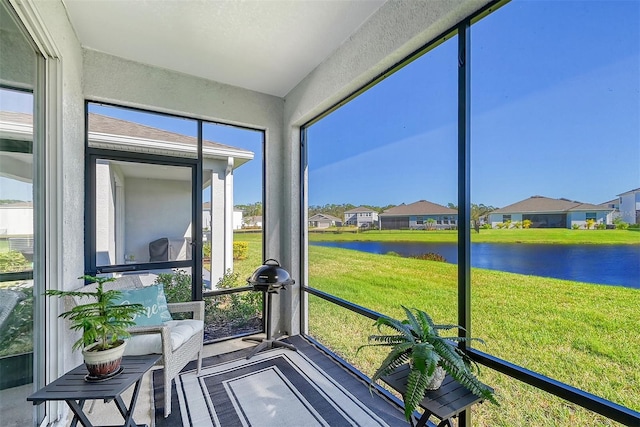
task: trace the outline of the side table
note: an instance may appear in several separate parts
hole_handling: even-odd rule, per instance
[[[70,426],[75,427],[79,421],[84,427],[93,427],[83,410],[84,405],[86,400],[101,399],[107,402],[113,400],[124,419],[124,427],[140,427],[144,425],[137,425],[133,420],[133,414],[140,389],[142,377],[160,358],[159,354],[140,356],[123,356],[121,365],[124,370],[119,375],[101,382],[87,382],[84,378],[88,374],[84,364],[77,367],[31,395],[26,399],[36,405],[46,401],[65,400],[75,415]],[[135,387],[128,409],[120,395],[135,383]]]
[[[483,401],[483,399],[477,396],[447,374],[440,388],[432,391],[428,391],[419,405],[424,409],[424,413],[418,421],[417,427],[425,426],[427,422],[432,415],[436,417],[440,420],[438,427],[453,426],[451,419],[455,417],[460,413],[475,404]],[[381,377],[381,380],[403,395],[405,394],[407,386],[407,379],[409,372],[409,365],[403,365],[397,369],[390,375]]]

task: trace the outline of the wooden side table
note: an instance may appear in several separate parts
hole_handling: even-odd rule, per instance
[[[424,409],[424,413],[418,421],[417,427],[425,426],[427,422],[432,415],[436,417],[440,420],[438,427],[453,426],[451,419],[455,417],[460,413],[477,403],[482,402],[482,398],[478,397],[465,387],[448,375],[447,375],[439,389],[427,392],[420,405]],[[404,396],[407,384],[407,379],[409,372],[409,365],[403,365],[390,375],[380,378],[386,383]]]
[[[84,427],[93,427],[83,410],[86,400],[101,399],[105,402],[114,401],[119,411],[124,418],[124,427],[140,427],[144,425],[137,425],[133,420],[133,415],[143,376],[160,358],[160,354],[140,356],[124,356],[121,364],[123,371],[119,375],[101,382],[85,382],[87,371],[84,365],[80,365],[56,380],[29,396],[27,400],[32,401],[34,405],[40,404],[46,401],[65,400],[75,415],[70,426],[75,427],[79,421]],[[121,397],[122,393],[135,383],[135,387],[128,409]]]

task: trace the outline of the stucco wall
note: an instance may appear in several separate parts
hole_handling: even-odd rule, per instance
[[[27,24],[31,35],[38,42],[47,58],[47,102],[39,112],[47,117],[46,131],[47,137],[46,147],[36,155],[45,157],[46,169],[39,171],[45,182],[45,207],[37,216],[43,214],[46,227],[41,243],[46,249],[46,271],[42,263],[34,265],[47,288],[68,289],[75,288],[82,283],[78,278],[84,271],[84,112],[82,88],[82,52],[74,31],[70,24],[62,2],[58,0],[35,0],[31,2],[11,2],[18,7],[34,6],[33,11],[39,18]],[[49,382],[82,362],[82,355],[77,352],[72,352],[71,347],[74,337],[69,331],[63,320],[57,319],[57,314],[64,306],[60,304],[49,303],[44,313],[47,330],[45,347],[47,369],[43,379]],[[62,418],[69,411],[67,405],[61,402],[54,406],[50,419]]]
[[[623,221],[631,224],[635,224],[637,216],[636,211],[640,210],[640,191],[623,194],[620,198],[621,198],[620,207],[620,214]]]
[[[135,255],[135,259],[144,262],[149,261],[149,243],[159,238],[167,237],[173,246],[174,253],[185,243],[185,237],[191,237],[191,181],[165,180],[138,178],[127,178],[125,192],[125,253]]]

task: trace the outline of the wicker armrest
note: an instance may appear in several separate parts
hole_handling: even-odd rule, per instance
[[[188,312],[193,312],[193,319],[198,320],[204,320],[204,301],[190,301],[192,302],[170,303],[167,304],[168,308],[171,313]]]
[[[164,325],[154,325],[150,326],[134,326],[129,328],[128,331],[131,335],[136,335],[154,333],[162,333],[163,329],[168,329],[168,327]]]

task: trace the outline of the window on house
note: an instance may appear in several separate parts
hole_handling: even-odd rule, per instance
[[[590,220],[596,221],[597,219],[597,215],[595,212],[589,213],[591,212],[587,212],[585,215],[585,220],[589,221]]]
[[[508,222],[512,220],[512,219],[511,215],[503,215],[502,218],[502,222]]]

